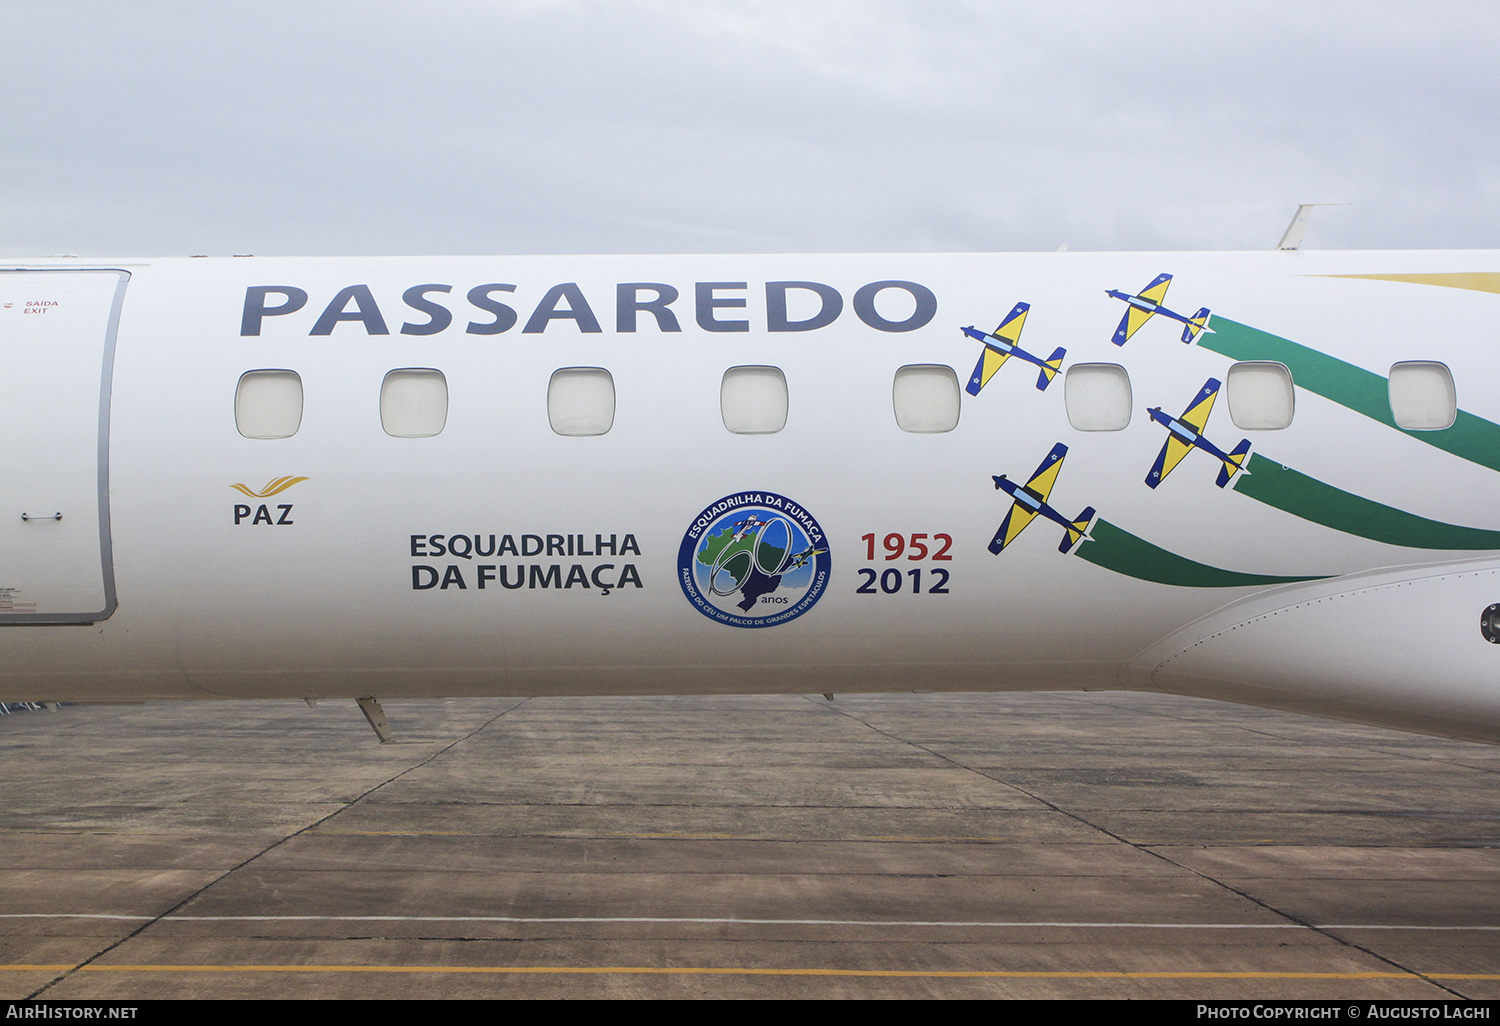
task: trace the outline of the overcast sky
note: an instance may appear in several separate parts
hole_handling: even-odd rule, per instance
[[[1307,248],[1495,247],[1500,240],[1500,4],[1338,2],[1027,3],[870,0],[526,2],[520,0],[111,2],[0,0],[0,182],[0,254],[80,255],[959,251],[1272,248],[1299,202],[1350,202],[1315,214]]]

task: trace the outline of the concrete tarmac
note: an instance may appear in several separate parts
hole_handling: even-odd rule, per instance
[[[41,999],[247,997],[783,997],[1500,998],[1500,749],[1199,701],[1128,693],[1047,694],[476,700],[385,703],[400,744],[380,746],[353,703],[183,703],[72,707],[0,717],[0,997]]]

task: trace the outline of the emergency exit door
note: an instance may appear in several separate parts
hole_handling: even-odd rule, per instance
[[[109,525],[107,457],[110,389],[116,328],[129,273],[109,270],[0,271],[0,624],[89,624],[109,617],[116,607]]]

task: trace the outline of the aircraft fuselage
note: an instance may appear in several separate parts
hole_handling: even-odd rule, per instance
[[[1500,741],[1500,636],[1489,638],[1500,579],[1500,370],[1491,353],[1497,253],[1303,253],[81,260],[19,262],[0,272],[0,393],[9,426],[0,441],[0,701],[128,701],[149,699],[1138,688],[1266,705],[1461,737]],[[1229,488],[1189,473],[1160,494],[1142,482],[1163,444],[1152,421],[1223,460],[1225,455],[1161,410],[1239,362],[1283,363],[1296,385],[1295,419],[1283,430],[1252,431],[1256,460]],[[964,395],[954,365],[974,356],[954,327],[995,317],[1028,302],[1027,348],[1067,352],[1058,388],[998,376],[980,395]],[[1119,300],[1182,320],[1160,306],[1098,286],[1166,272],[1216,312],[1195,346],[1114,346]],[[1460,413],[1453,429],[1400,429],[1384,396],[1392,365],[1413,361],[1451,370]],[[1023,531],[996,554],[988,546],[1012,502],[996,500],[994,486],[1072,533]],[[1065,442],[1070,458],[1045,500],[993,471],[1028,469]],[[1098,510],[1087,535],[1054,508]],[[1419,316],[1422,332],[1389,330]]]

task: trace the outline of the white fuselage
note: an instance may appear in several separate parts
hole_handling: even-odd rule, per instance
[[[1155,491],[1142,482],[1163,441],[1146,407],[1178,408],[1235,361],[1198,343],[1184,346],[1165,317],[1112,346],[1119,308],[1102,290],[1171,271],[1175,290],[1223,316],[1384,377],[1398,361],[1445,364],[1466,415],[1500,422],[1500,296],[1481,288],[1331,275],[1495,275],[1500,253],[1300,253],[272,259],[37,262],[1,273],[0,344],[12,441],[0,509],[0,700],[77,700],[1136,688],[1196,694],[1484,740],[1500,740],[1500,646],[1481,637],[1480,614],[1500,597],[1500,548],[1434,549],[1373,539],[1214,485],[1218,462],[1190,458]],[[1251,434],[1256,453],[1340,491],[1430,522],[1500,530],[1500,473],[1298,385],[1292,425]],[[1065,364],[1119,364],[1129,373],[1132,419],[1122,431],[1076,431],[1063,387],[1040,393],[1027,374],[1004,367],[946,433],[906,432],[893,414],[893,377],[911,364],[966,368],[978,350],[958,326],[993,321],[1024,299],[1028,350],[1067,346]],[[1070,449],[1047,502],[1060,510],[1097,506],[1100,518],[1194,565],[1309,582],[1187,586],[1156,582],[1059,551],[1054,531],[1028,530],[996,556],[985,548],[1011,504],[991,475],[1022,481],[1057,441]],[[293,370],[303,387],[301,424],[290,438],[245,438],[236,427],[236,384],[252,370]],[[432,437],[393,437],[382,428],[381,387],[391,370],[440,370],[447,389],[447,419]],[[614,383],[614,421],[602,435],[560,436],[549,422],[549,381],[566,368],[604,368]],[[787,382],[785,427],[740,435],[724,427],[725,371],[744,365],[779,368]],[[744,559],[697,560],[720,499],[776,496],[720,511]],[[730,622],[798,605],[802,611],[752,628]],[[713,571],[697,601],[682,576]],[[717,596],[732,584],[750,605],[739,611]],[[249,494],[289,477],[305,478],[266,498]],[[1079,552],[1103,552],[1110,536],[1097,530]],[[58,348],[70,330],[90,340],[76,352]],[[1212,415],[1229,424],[1234,395]]]

